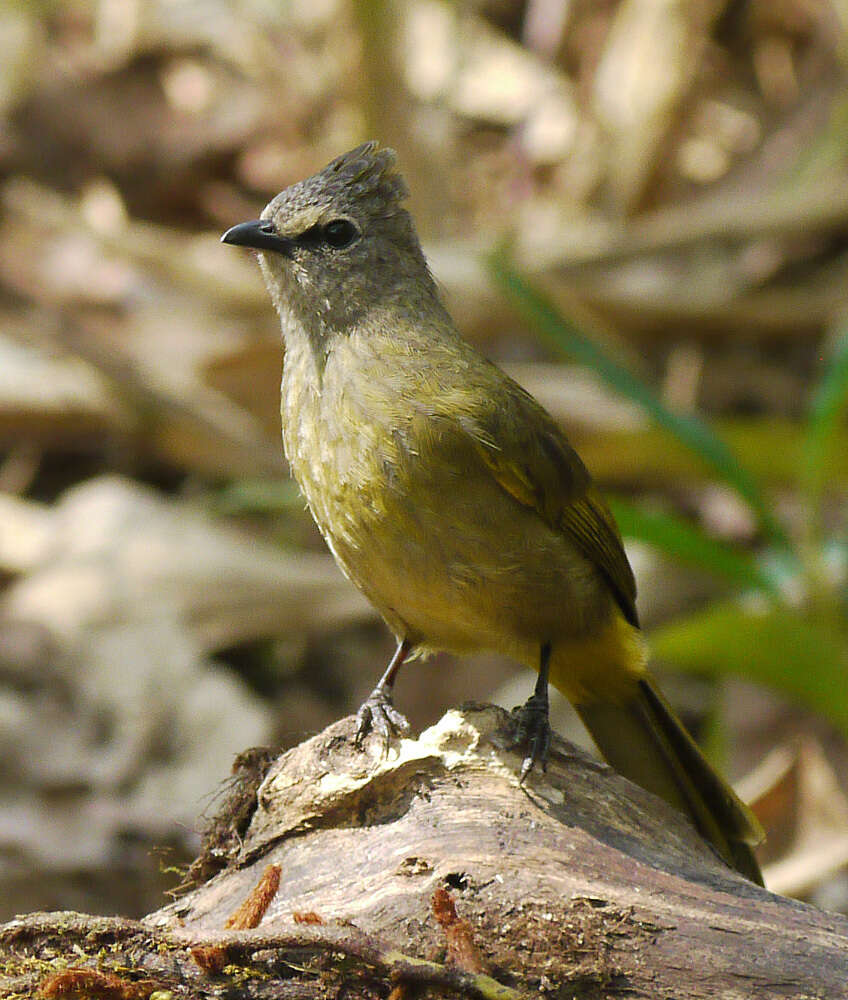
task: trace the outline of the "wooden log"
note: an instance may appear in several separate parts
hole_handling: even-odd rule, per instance
[[[245,758],[243,773],[216,822],[195,873],[220,872],[139,924],[117,920],[111,931],[95,918],[24,917],[0,930],[0,951],[11,983],[15,957],[63,948],[84,967],[93,945],[112,933],[111,951],[126,963],[116,972],[98,972],[138,979],[177,996],[205,996],[231,979],[250,997],[334,996],[399,998],[426,984],[436,996],[516,997],[541,992],[559,997],[716,998],[848,997],[848,920],[772,894],[744,880],[724,865],[683,816],[563,741],[556,740],[546,774],[537,769],[520,785],[509,715],[489,705],[454,710],[416,739],[393,744],[387,755],[376,736],[355,749],[353,719],[342,720],[269,764],[261,754]],[[137,971],[127,972],[128,954]]]

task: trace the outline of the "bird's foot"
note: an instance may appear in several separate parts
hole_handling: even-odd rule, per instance
[[[542,771],[546,770],[551,743],[552,733],[549,720],[549,707],[547,693],[540,695],[537,691],[524,704],[513,709],[514,746],[526,749],[526,755],[522,763],[519,780],[522,784],[537,762],[541,765]]]
[[[355,741],[356,747],[361,747],[364,739],[371,731],[383,738],[385,754],[387,752],[392,738],[400,736],[408,732],[410,726],[404,715],[394,707],[390,690],[379,684],[360,707],[357,713],[357,727]]]

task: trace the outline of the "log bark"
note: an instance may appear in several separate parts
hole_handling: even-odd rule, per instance
[[[240,997],[411,997],[426,986],[428,995],[511,998],[542,992],[555,997],[652,998],[848,998],[848,920],[769,893],[731,872],[687,822],[671,808],[561,741],[555,741],[546,773],[536,769],[519,784],[520,755],[511,747],[511,718],[491,705],[452,711],[418,739],[394,743],[387,754],[376,736],[355,749],[353,719],[343,720],[271,762],[261,754],[247,757],[231,797],[212,829],[194,877],[218,873],[140,923],[67,915],[33,915],[0,928],[0,994],[63,996],[167,997],[216,996],[226,985]],[[50,956],[60,952],[85,973],[112,977],[73,995],[68,971],[50,970]]]

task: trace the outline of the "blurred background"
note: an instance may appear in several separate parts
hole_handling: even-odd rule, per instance
[[[278,433],[279,327],[252,256],[218,244],[225,227],[256,216],[274,193],[369,137],[395,148],[412,190],[411,207],[445,298],[464,334],[532,391],[559,419],[614,506],[640,585],[640,610],[666,691],[699,739],[755,806],[770,835],[762,854],[770,887],[848,913],[848,627],[846,623],[848,460],[848,0],[361,0],[3,0],[0,16],[0,919],[44,907],[137,915],[159,907],[196,851],[239,751],[254,745],[290,746],[359,706],[394,647],[385,628],[336,569],[287,474]],[[483,655],[460,663],[441,656],[402,672],[396,699],[418,729],[465,699],[523,702],[533,678],[506,661]],[[577,722],[558,704],[556,728],[582,740]]]

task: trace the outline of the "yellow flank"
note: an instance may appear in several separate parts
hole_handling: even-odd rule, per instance
[[[633,696],[637,680],[646,674],[647,648],[641,632],[629,623],[616,607],[609,622],[597,634],[564,641],[553,648],[550,666],[550,682],[573,703],[581,704],[599,701],[624,702]]]

